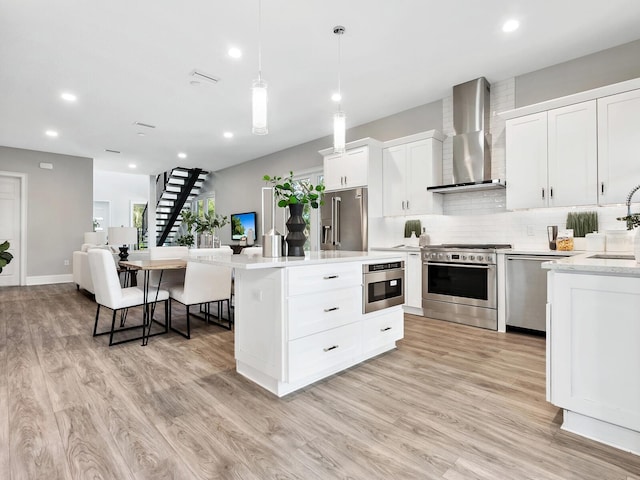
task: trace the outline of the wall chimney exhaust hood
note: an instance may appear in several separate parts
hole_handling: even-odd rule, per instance
[[[490,91],[490,85],[484,77],[476,79],[453,87],[453,123],[455,135],[453,139],[453,183],[446,185],[427,187],[428,191],[439,193],[451,193],[489,189],[504,188],[506,184],[499,179],[492,179],[491,174],[491,158],[490,154],[491,138],[489,131]]]

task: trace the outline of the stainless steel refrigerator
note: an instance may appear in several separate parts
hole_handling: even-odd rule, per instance
[[[335,250],[368,251],[368,192],[366,187],[347,190],[326,193],[324,197],[324,203],[321,207],[321,222],[322,226],[321,237],[321,250]]]

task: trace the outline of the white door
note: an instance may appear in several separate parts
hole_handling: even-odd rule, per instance
[[[20,285],[20,268],[21,221],[20,217],[21,207],[21,179],[18,177],[6,176],[0,176],[0,244],[7,240],[10,244],[9,252],[13,255],[13,260],[5,267],[0,275],[0,286],[15,286]]]

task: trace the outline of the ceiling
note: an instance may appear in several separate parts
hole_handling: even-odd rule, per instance
[[[448,1],[406,0],[262,0],[262,73],[269,86],[269,135],[251,135],[250,86],[258,71],[258,0],[215,1],[135,0],[0,0],[0,145],[95,158],[95,169],[154,174],[179,165],[217,170],[331,134],[334,105],[329,96],[337,88],[338,42],[332,27],[343,24],[347,31],[342,37],[342,93],[348,128],[451,95],[451,86],[484,75],[491,83],[638,39],[640,19],[640,3],[636,0],[537,0]],[[190,73],[196,69],[219,78],[218,84],[191,85]],[[516,17],[522,26],[512,34],[502,33],[502,23]],[[226,52],[233,45],[243,50],[241,59],[231,59]],[[70,104],[60,99],[61,92],[76,93],[77,101]],[[51,139],[43,133],[50,128],[60,133]],[[234,133],[232,140],[222,137],[226,130]],[[157,128],[139,127],[134,122],[150,124]],[[179,151],[188,154],[185,159],[176,158]]]

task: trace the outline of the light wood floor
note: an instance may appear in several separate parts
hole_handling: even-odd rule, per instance
[[[109,348],[106,337],[91,338],[95,303],[70,284],[0,289],[0,479],[22,479],[272,479],[570,479],[640,480],[640,458],[559,430],[561,412],[544,400],[544,339],[514,334],[503,334],[407,315],[405,337],[399,348],[280,400],[234,372],[232,332],[198,323],[190,341],[173,334],[152,338],[144,349],[138,342]]]

